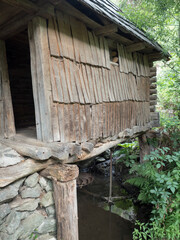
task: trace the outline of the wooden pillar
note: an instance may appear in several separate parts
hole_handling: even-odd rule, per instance
[[[50,65],[49,61],[50,57],[48,41],[47,32],[47,24],[46,20],[40,17],[36,17],[29,23],[28,28],[29,42],[30,46],[31,66],[32,83],[33,89],[33,93],[35,109],[36,120],[36,124],[37,138],[45,142],[53,142],[52,123],[52,95],[50,69]]]
[[[8,71],[7,59],[6,54],[5,42],[1,40],[0,41],[0,135],[7,138],[15,135],[15,130],[14,117],[12,103],[10,88],[9,78]]]
[[[57,240],[77,240],[79,239],[78,228],[78,220],[77,199],[77,195],[76,178],[78,177],[79,171],[77,166],[75,165],[52,165],[54,166],[50,166],[41,172],[41,175],[45,177],[53,179],[54,196],[56,212],[57,228]]]
[[[146,134],[143,134],[138,137],[138,138],[140,150],[140,161],[141,163],[145,160],[144,159],[145,156],[150,154],[150,145],[148,143]]]

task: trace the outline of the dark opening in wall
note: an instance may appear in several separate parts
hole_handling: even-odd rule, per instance
[[[8,66],[9,75],[11,92],[15,121],[16,129],[23,128],[31,126],[35,126],[35,115],[33,95],[32,86],[31,72],[30,65],[30,54],[27,30],[7,40],[6,41],[6,46]]]

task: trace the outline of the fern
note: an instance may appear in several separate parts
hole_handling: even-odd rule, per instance
[[[135,177],[131,178],[125,181],[128,183],[135,186],[140,188],[144,186],[146,184],[146,180],[147,182],[148,180],[142,177]]]

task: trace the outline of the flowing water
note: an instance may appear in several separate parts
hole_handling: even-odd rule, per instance
[[[109,191],[109,179],[105,177],[95,176],[95,179],[93,183],[83,188],[78,190],[78,198],[79,220],[79,236],[80,240],[132,240],[132,233],[134,225],[133,223],[136,215],[136,210],[133,205],[131,200],[126,198],[127,196],[124,190],[120,188],[116,181],[113,181],[113,196],[119,197],[113,200],[114,203],[111,207],[111,211],[107,201],[103,197],[108,197]]]

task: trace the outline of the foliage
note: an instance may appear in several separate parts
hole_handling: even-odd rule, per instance
[[[163,61],[157,63],[158,69],[158,99],[160,107],[164,109],[172,109],[176,115],[180,118],[180,73],[179,69],[180,59],[180,5],[178,0],[119,0],[119,5],[121,10],[120,14],[129,19],[133,22],[141,29],[146,32],[147,37],[157,41],[163,46],[165,52],[169,52],[171,55],[170,61],[167,62]]]
[[[117,145],[121,147],[121,149],[116,151],[115,150],[114,157],[117,156],[119,156],[119,159],[118,157],[116,162],[117,164],[121,162],[123,162],[124,163],[126,167],[130,167],[134,164],[137,159],[139,155],[139,146],[137,141],[133,141],[135,142],[129,143],[119,144]]]
[[[139,224],[140,229],[135,229],[134,234],[134,239],[145,239],[144,234],[148,236],[154,235],[152,239],[162,239],[164,238],[173,240],[174,239],[179,239],[179,221],[180,217],[178,204],[180,201],[180,186],[179,188],[180,180],[180,151],[175,152],[171,155],[167,154],[169,148],[166,147],[157,149],[149,155],[144,158],[144,163],[140,164],[136,164],[131,167],[130,173],[136,173],[137,177],[132,178],[126,181],[140,188],[140,193],[138,199],[144,203],[151,203],[153,207],[152,214],[149,225],[145,225]]]

